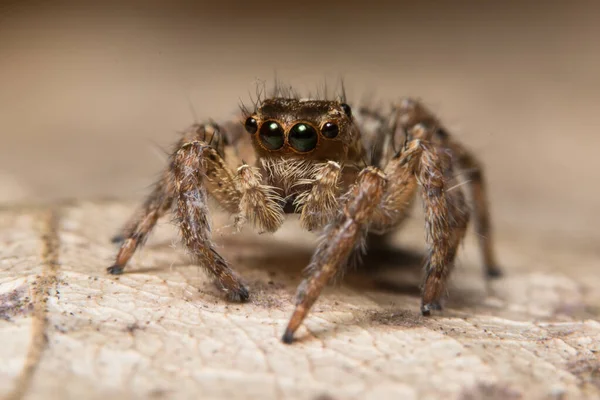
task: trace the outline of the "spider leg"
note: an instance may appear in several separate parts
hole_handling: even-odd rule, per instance
[[[414,146],[404,150],[398,155],[390,160],[384,169],[385,175],[393,179],[389,179],[388,188],[382,200],[380,205],[376,210],[373,216],[370,227],[370,231],[380,234],[388,233],[406,218],[418,187],[418,182],[414,170],[417,161],[421,151],[419,147]]]
[[[154,189],[145,201],[140,211],[135,214],[126,224],[121,233],[110,240],[116,243],[122,243],[113,266],[109,267],[107,271],[112,274],[118,274],[122,273],[127,263],[136,251],[145,241],[160,217],[170,210],[173,200],[173,185],[170,173],[166,172],[159,182],[156,183]]]
[[[488,277],[498,277],[502,275],[502,270],[497,263],[493,245],[491,222],[487,192],[485,184],[485,179],[481,165],[475,157],[460,144],[454,141],[449,141],[448,146],[457,157],[457,164],[462,173],[462,178],[465,182],[470,192],[470,196],[473,204],[473,208],[475,225],[475,231],[478,237],[480,250],[484,263],[485,272]]]
[[[404,219],[414,193],[419,185],[424,208],[426,240],[429,249],[425,267],[425,278],[422,290],[422,313],[427,316],[431,310],[441,309],[440,300],[446,286],[447,279],[453,268],[457,251],[467,228],[469,217],[464,195],[459,187],[447,189],[447,182],[452,180],[454,174],[450,157],[443,149],[430,142],[434,131],[431,127],[423,124],[417,124],[410,130],[405,147],[400,154],[390,160],[385,170],[390,183],[373,222],[375,227],[384,231],[391,229]]]
[[[426,240],[429,249],[425,269],[425,277],[422,289],[422,300],[421,311],[423,315],[429,315],[432,310],[441,309],[440,300],[446,288],[447,280],[454,266],[454,262],[458,248],[464,236],[468,222],[468,214],[463,193],[458,188],[448,189],[447,182],[453,178],[452,164],[449,156],[443,149],[427,140],[432,137],[433,129],[423,124],[417,124],[411,131],[411,135],[416,138],[408,143],[408,149],[418,145],[420,149],[420,155],[418,161],[413,163],[413,170],[419,185],[424,209]]]
[[[174,197],[173,179],[171,169],[167,168],[159,181],[155,184],[152,192],[147,197],[140,209],[135,212],[124,225],[120,232],[111,238],[111,242],[121,244],[127,239],[137,236],[144,236],[151,231],[157,221],[171,209]],[[236,211],[239,198],[233,191],[232,176],[221,161],[206,175],[213,187],[210,192],[225,209],[232,213]],[[181,134],[182,136],[175,146],[175,151],[179,149],[183,144],[193,140],[202,140],[216,149],[223,158],[223,147],[226,143],[225,137],[220,130],[219,126],[213,123],[205,124],[195,124]],[[143,239],[136,246],[128,246],[134,250],[137,246],[143,243]],[[173,164],[173,156],[171,155],[169,163]]]
[[[147,236],[153,228],[157,221],[170,210],[173,202],[173,191],[171,175],[169,170],[167,169],[159,181],[155,183],[152,191],[146,198],[142,206],[137,210],[133,214],[122,227],[117,234],[111,237],[111,242],[117,244],[123,245],[125,241],[137,237],[141,239],[129,246],[132,252],[128,259],[132,256],[138,246],[143,244]]]
[[[144,204],[140,210],[135,212],[123,226],[117,234],[113,235],[110,239],[111,243],[118,244],[122,244],[126,238],[130,237],[133,231],[136,227],[138,225],[138,221],[142,213],[146,214],[148,213],[147,209],[149,204],[153,203],[153,198],[158,195],[164,191],[162,188],[158,189],[159,183],[155,184],[153,192],[149,195],[148,195]],[[155,195],[155,191],[157,192]]]
[[[486,276],[495,277],[502,275],[502,271],[497,262],[493,246],[491,222],[488,199],[483,170],[481,164],[473,154],[451,136],[434,115],[419,101],[412,99],[404,99],[396,108],[396,115],[400,128],[409,129],[420,122],[437,128],[431,139],[433,143],[437,144],[449,150],[452,156],[452,162],[457,171],[461,181],[468,188],[473,210],[475,225],[475,230],[478,237],[480,250],[482,255]]]
[[[127,248],[134,249],[145,240],[146,235],[153,227],[158,220],[170,210],[173,201],[171,184],[169,173],[164,173],[160,180],[154,184],[153,190],[147,197],[140,209],[135,212],[124,225],[117,234],[110,238],[112,243],[123,245],[125,241],[134,238],[138,243],[133,243]]]
[[[219,287],[226,292],[229,299],[236,301],[246,301],[249,297],[248,291],[238,275],[217,252],[211,240],[211,231],[207,198],[207,191],[203,181],[205,175],[209,173],[210,160],[220,160],[216,150],[202,141],[194,141],[184,144],[175,155],[172,171],[176,182],[176,213],[184,243],[195,258],[215,279]]]
[[[357,245],[361,243],[365,236],[368,223],[373,212],[383,195],[387,182],[383,172],[373,167],[368,167],[361,171],[354,186],[349,191],[343,210],[335,220],[326,227],[323,237],[313,256],[308,268],[311,273],[298,288],[296,306],[282,339],[284,343],[291,343],[295,332],[303,321],[324,287],[346,263]]]
[[[463,192],[458,185],[450,188],[444,187],[443,189],[446,200],[446,215],[438,214],[443,208],[437,209],[435,196],[431,197],[432,192],[422,191],[427,217],[434,221],[442,218],[446,220],[448,232],[441,235],[442,239],[436,247],[448,247],[443,264],[433,262],[433,255],[435,251],[435,242],[430,243],[430,249],[425,266],[425,276],[422,294],[422,303],[421,310],[423,315],[429,315],[432,310],[442,310],[440,300],[446,286],[447,278],[454,268],[456,255],[460,244],[464,238],[470,217],[470,213]],[[427,163],[423,163],[424,173],[428,174],[427,169],[441,168],[444,176],[444,182],[450,181],[453,177],[453,171],[452,164],[446,154],[437,152],[437,167]],[[433,227],[437,226],[441,229],[446,229],[443,222],[431,223],[425,223]],[[432,233],[427,233],[432,240]]]
[[[286,343],[292,343],[294,333],[303,321],[325,285],[346,265],[349,257],[357,247],[363,244],[365,236],[371,224],[390,228],[403,218],[409,199],[420,185],[425,212],[426,241],[429,248],[425,281],[422,293],[422,314],[427,315],[431,309],[439,308],[439,301],[445,289],[447,277],[451,271],[455,255],[466,228],[468,217],[465,211],[464,197],[460,191],[448,191],[446,187],[447,176],[452,174],[449,159],[426,140],[432,132],[422,125],[418,125],[410,131],[412,136],[403,150],[390,160],[384,173],[373,167],[367,167],[359,175],[356,183],[345,196],[343,211],[325,230],[323,238],[314,254],[308,269],[311,274],[298,288],[296,306],[282,339]]]
[[[127,263],[137,249],[142,245],[160,217],[170,210],[173,202],[177,204],[176,213],[182,236],[186,245],[196,259],[216,278],[218,286],[233,300],[247,300],[248,292],[235,272],[229,268],[226,262],[215,250],[210,238],[210,227],[208,219],[207,190],[228,212],[238,212],[241,193],[235,188],[234,175],[226,166],[218,150],[220,141],[214,137],[220,135],[218,126],[212,124],[196,125],[182,137],[177,146],[177,150],[171,155],[169,165],[163,177],[147,200],[139,217],[132,220],[131,226],[125,232],[126,236],[117,255],[115,264],[106,270],[113,275],[122,273]]]
[[[195,124],[189,129],[185,131],[176,146],[176,150],[170,155],[169,165],[139,211],[134,214],[125,225],[120,234],[112,238],[112,242],[122,243],[114,265],[107,270],[112,274],[120,274],[137,249],[143,244],[159,219],[170,211],[175,197],[175,180],[173,173],[176,152],[183,144],[196,139],[212,144],[217,148],[223,142],[219,139],[222,135],[218,126],[214,124]],[[233,178],[218,155],[213,155],[206,174],[207,185],[212,189],[211,194],[230,212],[237,210],[237,202],[240,196],[234,191]]]

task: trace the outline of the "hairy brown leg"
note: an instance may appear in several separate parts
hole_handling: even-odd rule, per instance
[[[136,211],[124,225],[118,234],[111,238],[111,242],[122,244],[127,240],[138,237],[143,237],[132,248],[134,249],[143,243],[147,235],[157,221],[170,210],[173,200],[173,188],[171,176],[168,168],[159,181],[155,183],[152,191],[147,197],[140,209]]]
[[[478,237],[479,245],[484,265],[486,276],[493,278],[498,277],[502,275],[502,271],[497,262],[493,246],[491,220],[490,216],[488,199],[483,170],[480,164],[474,156],[458,143],[451,141],[448,145],[456,158],[458,166],[461,172],[461,178],[465,181],[466,185],[469,190],[474,213],[475,231]]]
[[[371,222],[370,231],[376,232],[382,234],[388,232],[395,227],[406,218],[413,201],[414,195],[418,188],[418,182],[414,170],[418,161],[421,150],[417,145],[404,150],[401,156],[392,158],[383,171],[390,179],[388,185],[388,189],[385,194],[378,209],[376,209]]]
[[[426,241],[429,249],[426,265],[426,276],[422,292],[422,313],[427,316],[431,309],[439,308],[440,299],[445,290],[448,276],[451,271],[458,247],[464,235],[468,220],[463,194],[458,190],[453,193],[448,191],[446,183],[452,175],[451,164],[447,154],[438,152],[438,148],[426,140],[433,134],[430,127],[419,124],[410,131],[410,139],[403,150],[392,159],[385,169],[385,174],[370,166],[360,173],[357,182],[346,196],[347,200],[342,213],[335,222],[326,227],[323,240],[317,249],[308,268],[311,274],[298,288],[296,307],[282,339],[286,343],[291,343],[293,336],[324,287],[346,264],[350,256],[356,248],[364,243],[366,228],[372,224],[377,227],[385,227],[389,229],[402,219],[417,185],[421,186],[421,192],[425,214]]]
[[[433,309],[440,309],[440,299],[445,290],[447,279],[453,268],[455,256],[465,233],[468,221],[468,209],[460,187],[448,188],[446,184],[454,178],[451,160],[444,150],[430,142],[434,131],[431,126],[417,124],[409,131],[406,145],[399,156],[392,159],[385,170],[389,180],[388,190],[375,216],[375,227],[384,231],[392,228],[404,218],[418,184],[421,194],[424,210],[426,238],[428,253],[425,265],[425,278],[422,290],[422,312],[425,316]]]
[[[120,232],[111,238],[112,243],[122,243],[133,236],[144,227],[151,230],[155,224],[149,223],[154,219],[152,214],[156,213],[155,222],[170,210],[173,200],[173,180],[171,172],[173,160],[173,153],[169,159],[171,166],[166,169],[161,178],[154,186],[153,190],[140,209],[135,212],[124,225]],[[232,184],[233,176],[228,170],[222,160],[214,160],[215,165],[210,166],[207,175],[207,183],[210,192],[225,209],[232,213],[236,212],[240,196],[236,196],[234,185]],[[224,148],[227,141],[219,126],[213,123],[195,124],[183,132],[175,147],[175,152],[185,143],[195,140],[201,140],[215,148],[218,154],[223,158]],[[150,217],[149,221],[143,222]]]
[[[470,215],[469,209],[466,203],[464,194],[459,184],[449,189],[446,184],[443,190],[445,194],[447,207],[447,214],[445,217],[447,221],[449,231],[447,237],[447,244],[448,250],[445,263],[436,265],[431,262],[431,251],[428,259],[425,265],[425,276],[422,295],[422,303],[421,310],[423,315],[429,315],[432,310],[441,310],[441,296],[445,289],[448,277],[454,268],[456,255],[460,244],[464,238],[468,224]],[[454,175],[452,165],[447,155],[438,153],[439,157],[438,168],[443,169],[444,183],[451,181]]]
[[[446,153],[431,143],[425,141],[415,140],[408,145],[412,147],[414,142],[418,142],[421,152],[419,159],[415,166],[415,175],[420,185],[425,217],[426,242],[428,246],[428,257],[426,262],[425,279],[422,290],[422,303],[421,310],[423,315],[429,315],[431,310],[440,308],[440,300],[446,289],[447,280],[451,272],[458,247],[464,235],[467,221],[463,214],[464,200],[460,191],[449,195],[447,184],[452,175],[451,164]],[[411,132],[417,137],[431,137],[431,128],[418,123]]]
[[[222,134],[218,126],[214,124],[197,124],[184,132],[176,147],[175,152],[170,156],[169,165],[160,181],[156,184],[153,191],[148,197],[139,211],[128,222],[122,232],[122,237],[118,238],[122,243],[113,266],[107,269],[110,274],[120,274],[137,249],[143,244],[159,219],[170,210],[176,193],[174,171],[177,151],[186,143],[193,140],[200,140],[212,149],[207,154],[204,173],[206,186],[211,194],[229,212],[237,212],[240,196],[235,187],[233,180],[233,176],[218,153],[218,149],[222,149],[223,143]]]
[[[366,233],[366,227],[373,212],[384,193],[387,181],[383,173],[376,168],[368,167],[359,174],[356,184],[351,188],[342,212],[336,220],[326,227],[323,237],[313,256],[309,266],[310,276],[302,282],[298,289],[296,306],[282,339],[284,343],[291,343],[295,332],[303,321],[324,287],[347,262],[349,257],[357,245],[362,242]]]
[[[132,219],[128,222],[120,235],[113,238],[113,242],[121,242],[121,246],[117,255],[114,265],[108,268],[107,271],[112,274],[121,274],[138,247],[140,247],[145,241],[160,217],[170,210],[173,200],[173,183],[168,171],[159,182],[155,184],[154,190],[147,198],[140,212],[136,213]]]
[[[449,134],[432,112],[427,109],[421,102],[413,99],[404,99],[396,108],[396,118],[399,123],[398,126],[403,129],[409,129],[420,122],[435,128],[435,135],[431,138],[433,142],[449,149],[452,155],[452,162],[461,179],[469,190],[474,215],[475,229],[478,239],[483,261],[486,277],[496,277],[501,275],[502,271],[497,262],[493,246],[491,222],[487,192],[485,185],[485,180],[482,166],[475,156]]]
[[[249,293],[238,275],[217,252],[211,240],[211,230],[207,200],[208,194],[203,181],[207,171],[207,160],[214,160],[218,159],[215,149],[200,141],[195,141],[184,144],[174,155],[173,174],[176,184],[176,213],[184,243],[199,264],[203,266],[216,280],[217,285],[225,292],[230,300],[239,301],[246,301],[249,297]]]
[[[139,222],[140,216],[147,213],[147,203],[151,201],[152,193],[147,198],[140,210],[136,210],[136,211],[115,235],[110,238],[110,241],[115,244],[122,244],[126,238],[131,237],[132,233],[136,228]],[[155,184],[155,191],[157,184]]]

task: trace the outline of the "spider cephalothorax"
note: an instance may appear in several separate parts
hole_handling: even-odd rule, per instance
[[[171,210],[175,213],[184,243],[195,258],[214,278],[217,284],[231,300],[246,301],[250,296],[242,280],[216,250],[211,238],[207,197],[212,196],[229,212],[234,215],[238,226],[248,222],[261,232],[274,232],[283,224],[285,213],[299,213],[302,227],[320,232],[322,237],[308,268],[309,275],[298,288],[296,307],[282,340],[288,343],[327,283],[346,267],[355,254],[363,250],[368,232],[380,234],[393,230],[403,221],[414,198],[420,192],[425,213],[426,240],[429,249],[425,267],[421,311],[425,315],[438,308],[460,243],[464,237],[470,214],[461,186],[452,181],[464,181],[469,190],[487,276],[499,275],[492,248],[486,196],[481,168],[475,158],[443,128],[435,116],[415,100],[407,99],[395,105],[388,114],[362,107],[357,113],[343,101],[305,100],[289,96],[275,96],[259,102],[253,111],[244,110],[240,118],[241,124],[226,129],[213,123],[195,125],[183,135],[171,156],[169,165],[141,210],[125,227],[119,238],[122,244],[114,265],[107,270],[114,274],[121,273],[136,249],[142,244],[160,217]],[[249,136],[256,159],[254,165],[243,163],[233,172],[225,162],[225,146],[239,147]]]

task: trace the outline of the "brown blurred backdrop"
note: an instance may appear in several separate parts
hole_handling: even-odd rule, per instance
[[[271,80],[274,74],[304,91],[344,77],[350,98],[359,99],[366,93],[388,102],[405,95],[419,96],[442,116],[447,125],[485,161],[492,198],[495,224],[501,234],[517,229],[546,237],[570,237],[594,247],[597,241],[600,159],[600,2],[447,2],[393,2],[289,2],[261,0],[241,3],[228,1],[212,2],[153,1],[125,2],[3,1],[0,6],[0,202],[44,202],[67,198],[140,197],[165,163],[161,151],[175,139],[175,132],[188,126],[197,118],[225,119],[235,110],[240,99],[247,101],[258,80]]]

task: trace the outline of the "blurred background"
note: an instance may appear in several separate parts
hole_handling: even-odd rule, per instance
[[[598,238],[600,119],[600,3],[588,2],[404,2],[289,2],[258,0],[250,2],[153,1],[103,2],[79,1],[1,1],[0,6],[0,203],[41,203],[65,199],[140,198],[164,165],[163,151],[176,139],[176,132],[203,118],[227,119],[236,111],[240,100],[248,102],[258,82],[275,76],[306,93],[326,81],[334,84],[343,77],[350,99],[359,100],[368,95],[387,102],[407,95],[421,97],[459,138],[479,155],[486,167],[495,225],[501,236],[518,230],[550,242],[567,238],[580,245],[595,249]]]

